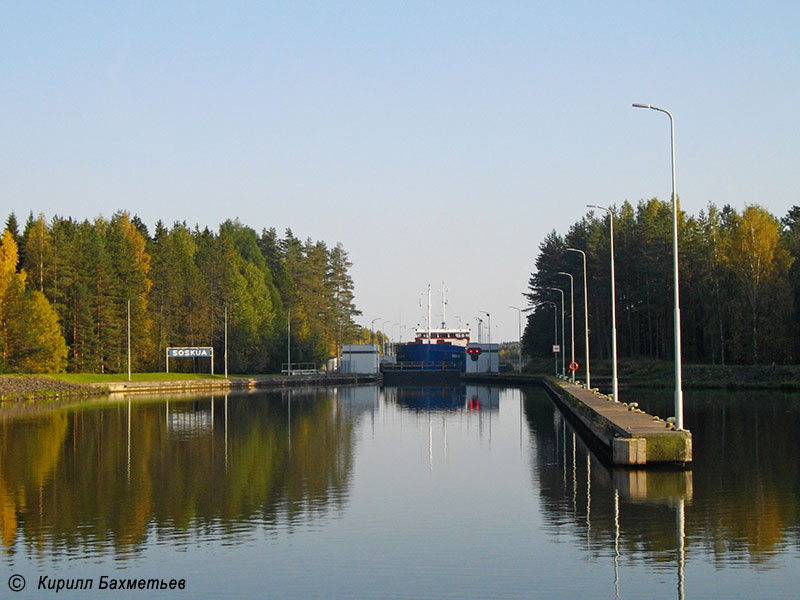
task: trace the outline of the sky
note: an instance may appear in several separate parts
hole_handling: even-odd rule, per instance
[[[50,2],[6,0],[0,3],[0,212],[3,222],[13,210],[22,223],[30,212],[92,219],[122,210],[138,215],[151,230],[158,220],[217,228],[222,221],[236,218],[257,230],[291,228],[296,237],[343,244],[350,256],[360,323],[407,339],[427,313],[427,285],[432,285],[433,323],[441,320],[441,288],[447,288],[447,325],[471,324],[491,313],[492,341],[516,341],[520,309],[541,240],[553,229],[562,235],[588,211],[586,204],[616,205],[657,197],[667,201],[671,193],[669,118],[660,112],[631,108],[633,102],[668,108],[675,117],[677,187],[682,209],[695,216],[708,204],[761,205],[779,218],[800,201],[800,2],[374,2]]]

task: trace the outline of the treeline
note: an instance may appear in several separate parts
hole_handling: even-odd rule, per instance
[[[169,229],[160,220],[151,234],[139,218],[120,211],[109,218],[79,221],[58,216],[48,222],[43,215],[30,215],[21,233],[14,213],[8,217],[0,251],[0,372],[126,372],[128,315],[130,315],[132,370],[141,372],[163,371],[167,346],[214,346],[216,373],[223,373],[226,314],[228,341],[228,368],[230,373],[266,373],[279,371],[287,358],[287,330],[291,328],[292,362],[309,362],[319,366],[362,333],[352,319],[361,313],[355,308],[349,258],[341,243],[329,249],[323,241],[300,240],[288,229],[280,239],[273,228],[258,233],[237,220],[222,223],[217,233],[177,222]],[[209,371],[208,360],[172,359],[170,369]]]
[[[727,205],[720,209],[711,203],[696,218],[679,212],[679,252],[682,354],[685,360],[713,364],[795,363],[800,355],[800,258],[800,207],[795,206],[780,220],[758,205],[747,205],[741,213]],[[613,210],[618,357],[648,357],[671,360],[674,352],[672,218],[671,204],[654,199],[633,206],[627,201]],[[609,358],[611,351],[610,236],[609,215],[590,212],[562,236],[553,231],[542,241],[529,284],[529,301],[537,306],[529,316],[524,341],[526,351],[532,356],[550,355],[554,334],[553,308],[540,302],[557,302],[558,333],[560,341],[560,293],[542,288],[555,287],[565,291],[567,352],[569,357],[570,319],[570,280],[558,272],[568,272],[574,276],[575,335],[576,359],[584,356],[583,264],[581,255],[566,248],[584,250],[587,258],[590,349],[592,357]]]

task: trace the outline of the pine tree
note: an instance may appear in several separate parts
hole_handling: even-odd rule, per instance
[[[38,217],[26,226],[25,241],[25,257],[22,263],[33,283],[39,291],[44,292],[45,266],[50,266],[51,254],[50,233],[44,215],[40,213]]]

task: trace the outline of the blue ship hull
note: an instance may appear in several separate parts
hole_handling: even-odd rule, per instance
[[[403,369],[430,370],[439,371],[443,370],[452,371],[464,371],[466,363],[466,353],[464,347],[447,344],[426,344],[413,342],[397,347],[397,366]]]

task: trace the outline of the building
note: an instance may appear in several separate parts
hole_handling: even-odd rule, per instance
[[[353,344],[342,345],[341,367],[340,373],[374,374],[379,372],[379,363],[380,359],[378,346],[374,344],[357,345]]]

